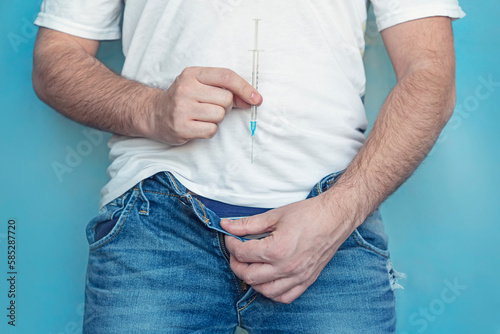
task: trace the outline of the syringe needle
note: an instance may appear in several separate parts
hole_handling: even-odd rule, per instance
[[[259,56],[258,43],[258,25],[259,19],[255,19],[255,32],[254,41],[253,60],[252,82],[252,86],[256,89],[258,89],[258,60]],[[254,136],[256,127],[257,119],[257,106],[252,104],[251,109],[251,128],[252,144],[251,161],[253,164],[253,152]]]
[[[251,156],[251,163],[253,163],[253,156],[254,144],[253,135],[252,137],[252,141]]]

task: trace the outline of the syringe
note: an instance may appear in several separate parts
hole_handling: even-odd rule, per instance
[[[258,25],[259,19],[255,19],[255,28],[254,45],[253,54],[253,61],[252,82],[252,86],[256,89],[258,89],[258,65],[259,59],[258,40]],[[256,128],[257,122],[257,106],[252,104],[251,109],[251,117],[250,122],[251,128],[252,144],[251,161],[253,164],[253,148],[254,136]]]

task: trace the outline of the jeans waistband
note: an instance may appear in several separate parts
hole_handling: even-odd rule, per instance
[[[228,233],[220,227],[220,218],[239,218],[262,213],[272,209],[273,208],[259,208],[239,206],[213,200],[199,195],[192,192],[176,179],[170,172],[166,171],[154,175],[140,182],[132,189],[140,199],[140,215],[149,215],[150,209],[150,204],[145,192],[152,193],[160,193],[178,197],[184,204],[192,206],[195,214],[209,227],[223,233]],[[331,187],[342,173],[342,171],[327,175],[314,185],[306,198],[314,197],[327,190]],[[115,200],[109,204],[123,202],[125,194]],[[233,236],[243,241],[248,239],[243,237]],[[96,233],[105,233],[105,229]],[[114,217],[109,217],[110,220]]]

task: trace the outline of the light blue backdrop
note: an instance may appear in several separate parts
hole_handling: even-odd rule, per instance
[[[500,52],[499,4],[497,0],[461,0],[461,5],[469,16],[454,24],[456,38],[458,99],[455,113],[432,153],[409,181],[382,206],[390,241],[393,262],[398,270],[407,274],[408,278],[400,283],[406,288],[398,291],[398,333],[487,333],[500,334],[500,271],[499,267],[500,205],[500,157],[498,128],[500,123],[500,70],[498,63]],[[31,84],[32,53],[36,30],[31,24],[39,8],[40,0],[2,1],[0,5],[1,130],[0,201],[0,333],[79,333],[81,328],[83,294],[87,249],[84,228],[97,209],[100,189],[106,181],[107,153],[106,136],[90,142],[83,132],[85,128],[61,116],[36,99]],[[383,100],[396,81],[379,35],[371,22],[368,26],[366,60],[368,81],[366,98],[368,115],[372,123]],[[7,325],[8,290],[7,277],[7,225],[9,219],[15,219],[17,224],[16,328]],[[117,71],[123,60],[118,42],[104,43],[99,54],[100,58]],[[80,157],[67,163],[66,158],[69,151],[76,151]],[[58,177],[54,170],[56,164],[68,167]]]

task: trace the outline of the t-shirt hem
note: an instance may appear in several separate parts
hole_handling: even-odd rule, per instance
[[[232,194],[230,203],[228,202],[227,198],[223,198],[212,194],[208,194],[203,187],[186,179],[176,172],[163,166],[151,166],[148,168],[144,169],[139,173],[120,184],[120,186],[113,188],[111,192],[106,192],[106,188],[109,186],[109,182],[101,191],[101,200],[99,204],[99,209],[101,209],[113,200],[122,195],[143,180],[161,172],[169,172],[177,178],[179,182],[188,189],[193,192],[204,197],[230,204],[237,205],[262,208],[275,208],[305,199],[309,191],[305,192],[305,196],[301,197],[296,195],[292,197],[286,197],[280,196],[280,202],[274,202],[267,198],[255,198],[252,205],[248,204],[249,200],[248,196],[239,196]]]
[[[51,29],[72,35],[78,37],[94,40],[116,40],[121,38],[121,31],[119,28],[107,29],[98,29],[79,24],[68,20],[45,13],[40,13],[33,24],[38,26]]]
[[[383,30],[398,24],[414,20],[428,17],[441,16],[445,16],[449,17],[453,19],[459,19],[465,17],[466,14],[462,11],[460,7],[435,7],[429,8],[427,5],[426,7],[405,9],[405,12],[397,12],[389,13],[385,15],[381,18],[377,18],[377,26],[379,31]]]

